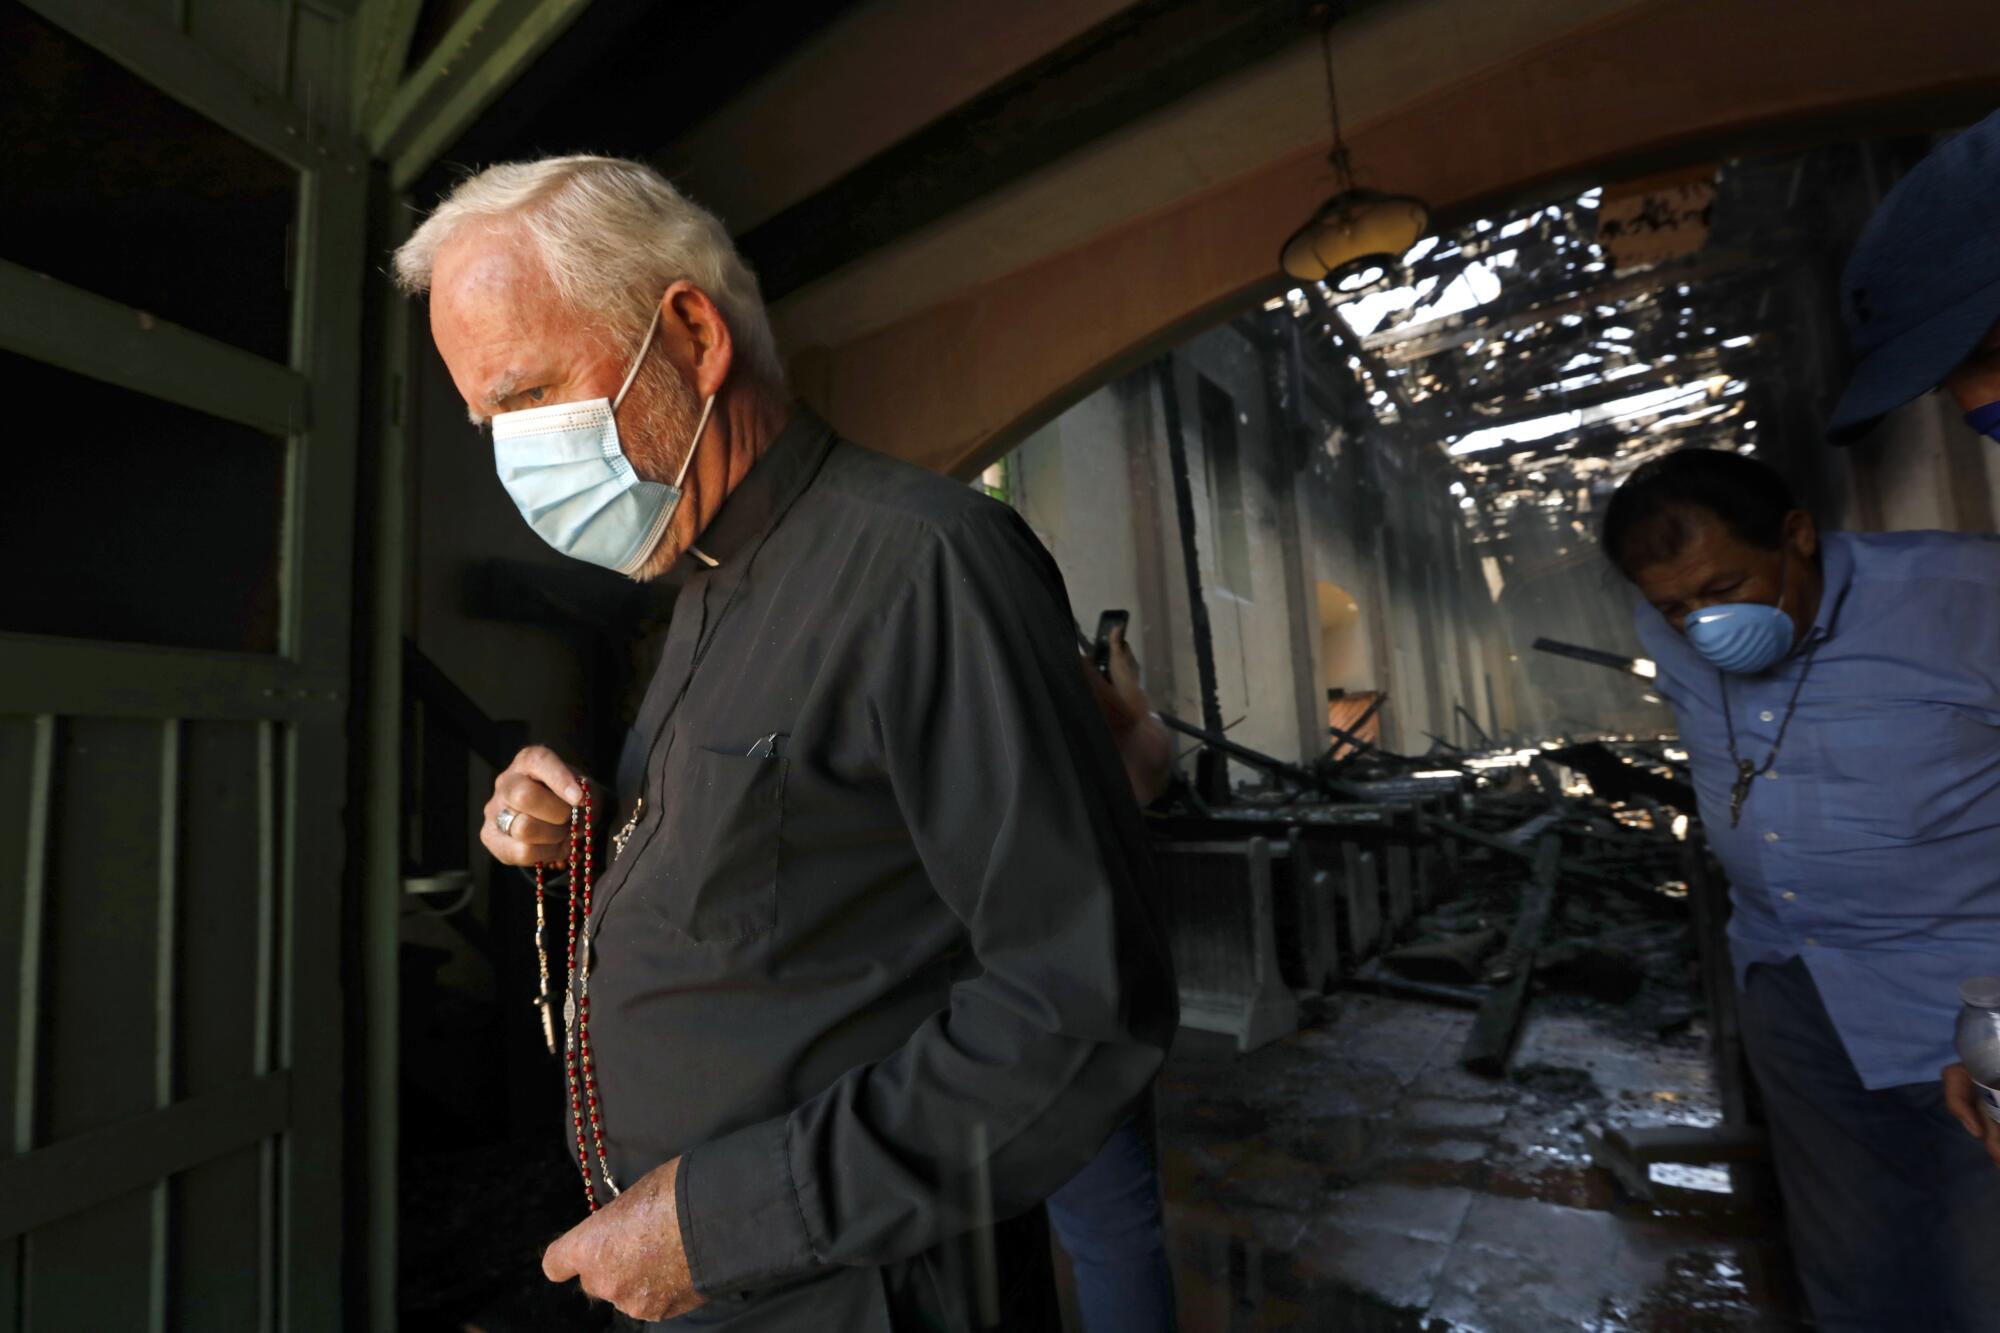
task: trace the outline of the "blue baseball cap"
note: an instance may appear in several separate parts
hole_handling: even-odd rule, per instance
[[[1847,264],[1842,280],[1841,305],[1857,365],[1829,420],[1828,436],[1836,444],[1852,443],[1886,413],[1933,389],[1974,350],[1988,330],[2000,321],[2000,111],[1936,147],[1890,191],[1869,220]]]

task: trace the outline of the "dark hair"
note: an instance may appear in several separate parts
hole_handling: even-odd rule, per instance
[[[1780,548],[1785,517],[1800,506],[1782,475],[1762,462],[1731,452],[1706,449],[1684,449],[1650,460],[1634,471],[1611,498],[1602,521],[1600,539],[1607,557],[1629,578],[1639,569],[1679,555],[1693,535],[1694,522],[1703,512],[1715,516],[1739,540],[1768,551]]]

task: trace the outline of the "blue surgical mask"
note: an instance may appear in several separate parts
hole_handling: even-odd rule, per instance
[[[1973,430],[2000,442],[2000,400],[1974,408],[1965,414],[1965,422]]]
[[[496,471],[507,492],[534,531],[558,552],[635,577],[662,539],[682,497],[681,484],[697,450],[715,400],[709,395],[680,471],[670,485],[647,481],[637,475],[621,446],[614,414],[636,377],[659,324],[658,308],[615,400],[602,398],[496,414],[492,419]]]
[[[1777,605],[1752,602],[1716,605],[1688,615],[1684,635],[1697,653],[1720,670],[1738,674],[1757,674],[1768,669],[1791,651],[1798,633],[1792,617],[1782,609],[1789,567],[1788,556],[1781,568],[1781,589]]]

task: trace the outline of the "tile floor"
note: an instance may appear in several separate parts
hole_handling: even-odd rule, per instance
[[[1722,1169],[1684,1169],[1651,1205],[1621,1199],[1602,1172],[1590,1168],[1584,1130],[1594,1124],[1714,1123],[1716,1107],[1699,1031],[1667,1042],[1623,1030],[1602,1012],[1550,1006],[1532,1011],[1506,1080],[1483,1080],[1456,1065],[1471,1013],[1417,1002],[1353,995],[1327,1020],[1245,1057],[1205,1034],[1184,1033],[1162,1081],[1159,1107],[1169,1226],[1186,1333],[1246,1333],[1250,1330],[1435,1330],[1439,1333],[1552,1333],[1557,1330],[1785,1330],[1797,1328],[1782,1250],[1766,1210],[1730,1188]]]
[[[1427,1004],[1354,995],[1329,1018],[1246,1057],[1221,1039],[1184,1031],[1159,1087],[1162,1164],[1184,1332],[1529,1333],[1794,1329],[1783,1257],[1769,1216],[1743,1197],[1700,1190],[1669,1190],[1652,1206],[1625,1202],[1589,1163],[1583,1128],[1597,1123],[1707,1123],[1716,1115],[1699,1033],[1662,1043],[1613,1011],[1537,1000],[1506,1081],[1482,1080],[1455,1063],[1472,1015]],[[404,1326],[415,1333],[603,1333],[610,1313],[540,1280],[539,1251],[578,1215],[576,1172],[556,1136],[409,1162],[404,1181]],[[1728,1185],[1719,1170],[1684,1170],[1694,1185]]]

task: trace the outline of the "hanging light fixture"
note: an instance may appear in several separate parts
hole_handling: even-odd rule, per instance
[[[1347,291],[1374,285],[1374,281],[1355,283],[1372,268],[1380,271],[1376,282],[1388,275],[1430,226],[1428,206],[1413,196],[1388,194],[1356,185],[1351,166],[1351,155],[1342,133],[1335,85],[1330,35],[1332,23],[1330,10],[1321,30],[1333,143],[1329,158],[1339,189],[1285,242],[1280,255],[1281,268],[1292,278],[1308,282],[1326,281]]]

